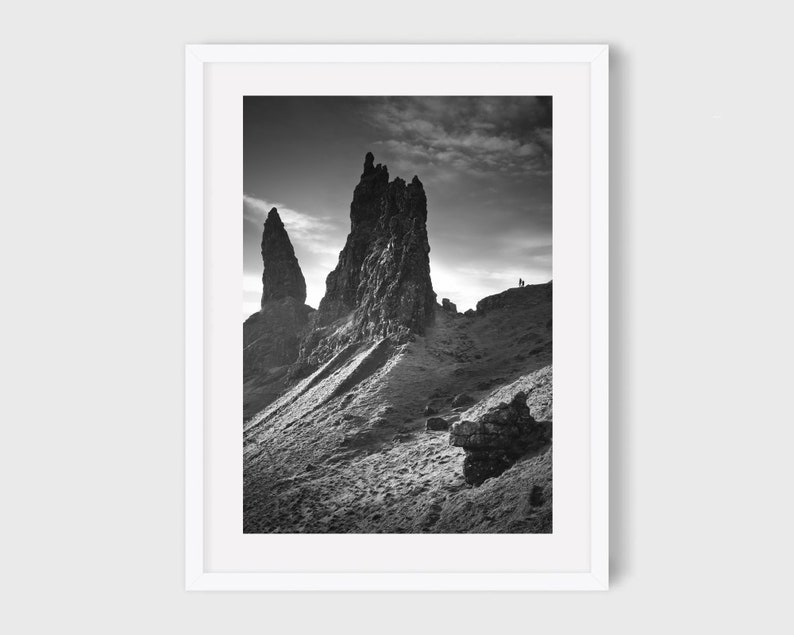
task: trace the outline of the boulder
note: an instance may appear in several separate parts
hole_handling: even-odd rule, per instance
[[[463,468],[464,476],[468,483],[478,485],[488,478],[500,475],[522,455],[547,443],[549,439],[549,430],[547,425],[535,421],[526,403],[526,394],[518,391],[509,403],[501,403],[486,412],[475,421],[463,420],[453,424],[450,434],[450,445],[461,447],[466,451]]]
[[[429,417],[426,422],[426,430],[433,431],[441,431],[449,429],[449,423],[444,418],[438,417]]]

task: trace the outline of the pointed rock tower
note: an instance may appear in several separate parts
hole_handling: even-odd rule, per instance
[[[306,296],[306,284],[289,237],[276,209],[272,208],[265,221],[261,245],[263,264],[261,310],[245,320],[243,327],[244,417],[250,416],[273,400],[286,383],[287,367],[296,361],[302,337],[310,330],[310,317],[314,310],[305,304]]]
[[[267,302],[289,298],[293,298],[301,304],[305,304],[306,296],[306,283],[288,235],[275,206],[270,211],[265,222],[261,245],[261,251],[264,267],[262,279],[263,291],[261,302],[263,308]]]
[[[380,337],[410,333],[422,334],[433,318],[436,297],[430,277],[429,248],[426,225],[427,203],[423,185],[415,175],[409,185],[399,177],[390,182],[387,166],[374,165],[374,156],[368,152],[365,157],[364,169],[354,193],[350,211],[351,229],[335,270],[326,279],[326,292],[318,311],[319,325],[327,325],[355,310],[354,322],[360,335]]]

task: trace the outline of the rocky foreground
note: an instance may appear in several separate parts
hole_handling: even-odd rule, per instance
[[[351,206],[351,231],[334,271],[328,275],[326,293],[317,311],[305,305],[305,282],[276,209],[270,212],[263,233],[263,308],[244,323],[244,531],[248,533],[546,532],[552,531],[552,283],[511,289],[482,300],[475,310],[462,315],[448,298],[438,305],[430,277],[426,195],[419,179],[389,181],[388,171],[368,153]]]

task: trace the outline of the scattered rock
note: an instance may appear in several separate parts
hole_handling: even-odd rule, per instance
[[[457,315],[457,308],[455,304],[451,302],[448,298],[442,298],[442,308],[446,311]]]
[[[464,420],[454,424],[450,434],[450,445],[461,447],[467,452],[463,467],[464,477],[468,483],[478,485],[488,478],[498,476],[514,463],[517,458],[529,451],[540,447],[548,441],[549,431],[547,426],[534,420],[527,406],[525,392],[517,392],[509,404],[503,402],[481,415],[477,421]]]
[[[445,430],[449,429],[449,424],[447,420],[443,418],[439,417],[429,417],[426,422],[426,430],[437,431]]]
[[[452,404],[453,408],[456,407],[467,406],[475,403],[475,399],[466,393],[462,393],[455,396],[452,400]]]

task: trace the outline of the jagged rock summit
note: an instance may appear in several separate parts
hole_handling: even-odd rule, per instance
[[[275,206],[270,211],[264,224],[261,248],[264,268],[262,277],[263,289],[261,305],[264,309],[267,302],[284,299],[290,297],[296,299],[300,305],[304,304],[306,299],[306,283],[286,230]]]
[[[416,175],[409,184],[399,177],[390,182],[387,166],[374,163],[374,156],[368,152],[365,157],[364,168],[359,184],[355,188],[350,210],[351,229],[335,270],[327,277],[325,294],[318,311],[318,322],[321,327],[355,311],[354,326],[358,336],[382,337],[412,333],[421,334],[433,318],[436,298],[430,277],[429,246],[426,227],[427,201],[423,186]]]

